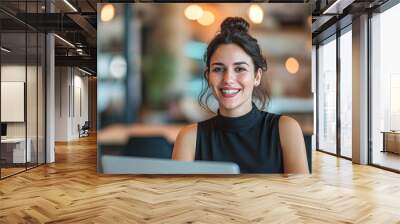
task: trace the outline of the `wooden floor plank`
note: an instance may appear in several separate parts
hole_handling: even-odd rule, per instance
[[[96,136],[91,136],[74,142],[56,144],[56,163],[42,166],[0,181],[0,223],[212,223],[400,223],[400,175],[369,166],[355,165],[349,161],[318,152],[313,152],[313,175],[307,176],[258,175],[222,176],[197,176],[193,175],[177,176],[138,176],[120,175],[116,176],[96,174]]]

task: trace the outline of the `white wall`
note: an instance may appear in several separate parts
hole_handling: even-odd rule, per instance
[[[26,74],[26,68],[28,73],[29,74],[36,74],[36,67],[32,66],[27,66],[27,68],[23,65],[8,65],[1,65],[1,81],[11,81],[26,82],[25,78]],[[25,130],[26,122],[7,122],[7,137],[25,137]],[[27,106],[31,106],[30,110],[36,110],[36,88],[27,88],[27,104],[34,102],[35,103]],[[28,122],[35,121],[35,124],[28,124],[28,128],[32,128],[36,131],[36,113],[27,113]],[[36,81],[29,80],[29,84],[36,86]],[[7,110],[7,108],[1,108],[1,110]],[[31,132],[28,130],[28,137]]]
[[[88,119],[88,78],[81,72],[75,68],[69,67],[56,67],[56,75],[55,108],[55,116],[56,124],[55,141],[67,141],[79,138],[78,128],[78,124],[83,125]]]
[[[69,107],[68,102],[69,98],[68,93],[69,92],[68,88],[70,83],[68,73],[69,69],[66,67],[56,67],[55,70],[55,141],[68,141],[68,115],[69,117],[68,109]]]
[[[7,122],[7,137],[12,138],[24,138],[25,134],[29,140],[30,144],[29,148],[31,149],[32,161],[35,162],[38,157],[40,163],[44,163],[45,144],[44,137],[45,132],[44,129],[45,122],[44,117],[44,93],[45,93],[43,80],[44,76],[41,65],[37,67],[29,65],[27,66],[19,64],[3,64],[1,67],[1,82],[24,82],[26,87],[26,101],[24,100],[22,108],[20,109],[22,113],[26,114],[26,120],[19,122]],[[13,113],[13,111],[6,111],[13,109],[9,107],[1,107],[2,112],[9,112]],[[2,95],[2,98],[7,98],[7,95]]]

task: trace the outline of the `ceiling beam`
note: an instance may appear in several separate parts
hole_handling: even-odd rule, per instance
[[[88,35],[91,38],[96,38],[97,31],[96,30],[82,15],[78,14],[67,14],[67,16],[83,29]]]
[[[92,71],[96,71],[97,65],[97,61],[95,57],[87,56],[55,56],[55,65],[58,66],[75,66],[86,67],[92,70]]]

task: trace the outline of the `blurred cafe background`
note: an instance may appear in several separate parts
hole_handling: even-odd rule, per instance
[[[264,74],[262,83],[269,91],[270,101],[264,110],[275,113],[290,115],[299,122],[306,138],[306,144],[310,146],[313,133],[313,97],[311,75],[311,10],[308,4],[281,4],[277,3],[239,4],[210,3],[206,4],[153,4],[149,3],[119,4],[98,4],[97,46],[98,92],[98,158],[103,154],[116,154],[170,158],[174,141],[179,130],[183,125],[204,120],[215,115],[199,106],[198,97],[204,83],[202,74],[205,67],[203,56],[208,43],[219,30],[220,24],[226,17],[237,16],[245,18],[250,24],[250,32],[259,42],[268,64],[268,70]],[[161,148],[165,147],[166,153],[150,152],[149,148]],[[213,110],[218,107],[216,100],[211,100],[210,105]],[[135,148],[136,153],[126,148]],[[140,153],[141,147],[148,148]]]

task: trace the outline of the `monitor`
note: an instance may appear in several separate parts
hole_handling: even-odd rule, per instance
[[[121,156],[107,155],[103,155],[101,159],[102,170],[104,174],[239,174],[240,170],[237,164],[230,162],[195,161],[194,162],[182,161],[178,161],[167,159],[160,159],[137,157]]]
[[[7,136],[7,124],[5,123],[1,123],[1,136]]]

